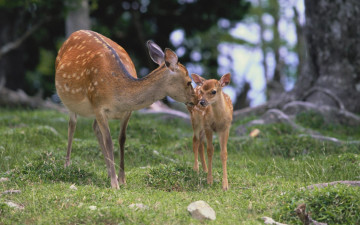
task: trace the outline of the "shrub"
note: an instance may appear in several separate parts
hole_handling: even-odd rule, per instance
[[[298,219],[294,210],[299,204],[304,203],[306,204],[307,211],[311,213],[311,217],[318,222],[324,222],[330,224],[360,224],[360,187],[350,187],[346,185],[338,184],[338,185],[321,188],[316,188],[312,190],[306,190],[290,192],[282,196],[278,206],[278,210],[274,213],[273,218],[291,224],[301,224],[300,220]]]

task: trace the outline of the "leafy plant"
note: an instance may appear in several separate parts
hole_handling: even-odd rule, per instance
[[[360,224],[360,187],[350,187],[346,185],[337,184],[339,185],[325,187],[320,189],[316,188],[312,190],[292,191],[284,195],[279,202],[279,210],[274,214],[274,218],[281,221],[292,224],[301,224],[294,211],[297,206],[302,203],[305,203],[307,207],[307,211],[311,213],[311,217],[318,222],[324,222],[330,224]]]

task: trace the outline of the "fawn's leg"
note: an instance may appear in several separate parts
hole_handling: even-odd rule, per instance
[[[131,114],[131,112],[129,112],[123,119],[121,125],[121,129],[119,137],[120,153],[120,164],[119,175],[118,180],[120,185],[122,184],[126,184],[125,174],[124,163],[124,152],[126,137],[126,131],[127,127]]]
[[[103,138],[103,141],[105,148],[106,151],[104,151],[106,155],[103,156],[109,160],[109,168],[112,188],[119,189],[119,186],[118,181],[116,177],[115,167],[113,150],[113,146],[109,127],[108,125],[108,121],[105,115],[104,116],[101,112],[97,112],[99,113],[96,113],[96,120]]]
[[[200,142],[199,138],[194,134],[193,139],[193,144],[194,160],[194,165],[193,167],[194,171],[199,172],[198,157],[198,150]]]
[[[213,132],[211,130],[207,130],[206,129],[205,134],[207,141],[207,147],[208,163],[208,167],[207,182],[208,184],[212,184],[213,183],[212,170],[212,158],[214,150],[213,146],[212,141]]]
[[[229,131],[228,129],[222,132],[219,132],[219,137],[221,152],[220,151],[220,156],[222,163],[223,170],[222,189],[224,190],[228,190],[229,186],[228,187],[227,169],[227,143],[229,135]]]
[[[208,171],[208,170],[205,159],[204,150],[204,132],[201,132],[200,137],[199,152],[201,162],[203,170],[203,171],[207,173]]]
[[[73,137],[76,127],[77,119],[77,115],[75,113],[71,112],[70,111],[70,116],[68,126],[68,141],[67,152],[66,161],[64,166],[67,167],[71,164],[70,161],[72,146]]]
[[[111,177],[110,168],[110,164],[109,157],[107,153],[106,148],[104,144],[103,136],[102,135],[100,129],[96,120],[96,118],[93,123],[93,129],[98,141],[99,145],[104,156],[105,161],[108,173],[108,177],[110,178]]]
[[[205,158],[204,149],[204,143],[201,141],[199,145],[199,153],[202,166],[204,172],[207,173],[208,171],[208,170]]]

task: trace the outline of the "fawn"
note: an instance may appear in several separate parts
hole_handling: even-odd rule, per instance
[[[166,48],[164,53],[160,47],[151,41],[147,42],[150,58],[160,66],[143,78],[137,78],[135,67],[127,52],[120,46],[106,37],[93,31],[81,30],[72,34],[65,42],[59,50],[55,65],[56,70],[55,81],[56,90],[62,102],[70,112],[68,131],[68,143],[65,167],[69,166],[74,132],[76,127],[77,115],[95,118],[93,128],[104,157],[111,183],[111,187],[118,189],[120,184],[125,184],[124,157],[124,148],[126,137],[126,130],[132,111],[143,108],[164,97],[168,96],[187,105],[193,105],[196,98],[191,83],[191,79],[186,68],[178,62],[178,56],[171,50]],[[121,123],[119,140],[120,148],[120,169],[118,179],[116,175],[114,163],[113,145],[108,124],[108,119],[119,119]]]
[[[223,171],[222,189],[225,190],[229,189],[227,175],[227,145],[233,112],[233,106],[230,97],[222,91],[222,88],[230,83],[231,75],[228,73],[223,75],[219,81],[214,79],[206,80],[198,75],[196,74],[191,74],[194,81],[198,86],[194,89],[199,102],[196,106],[188,107],[191,116],[191,120],[194,134],[193,135],[193,150],[195,158],[194,167],[193,167],[195,171],[199,171],[198,158],[198,153],[200,153],[200,158],[202,165],[204,171],[208,173],[207,178],[207,184],[213,184],[212,169],[212,158],[214,150],[212,142],[213,132],[218,133],[221,151],[220,154],[222,163]],[[204,137],[206,137],[207,143],[208,167],[207,169],[204,153]]]

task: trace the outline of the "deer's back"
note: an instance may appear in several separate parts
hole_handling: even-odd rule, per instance
[[[55,81],[57,92],[63,103],[69,110],[84,116],[93,116],[94,112],[94,108],[111,103],[114,93],[120,84],[125,86],[126,79],[136,79],[137,77],[134,65],[126,51],[120,46],[111,40],[93,31],[81,30],[72,34],[63,45],[60,49],[55,64],[56,70]]]

